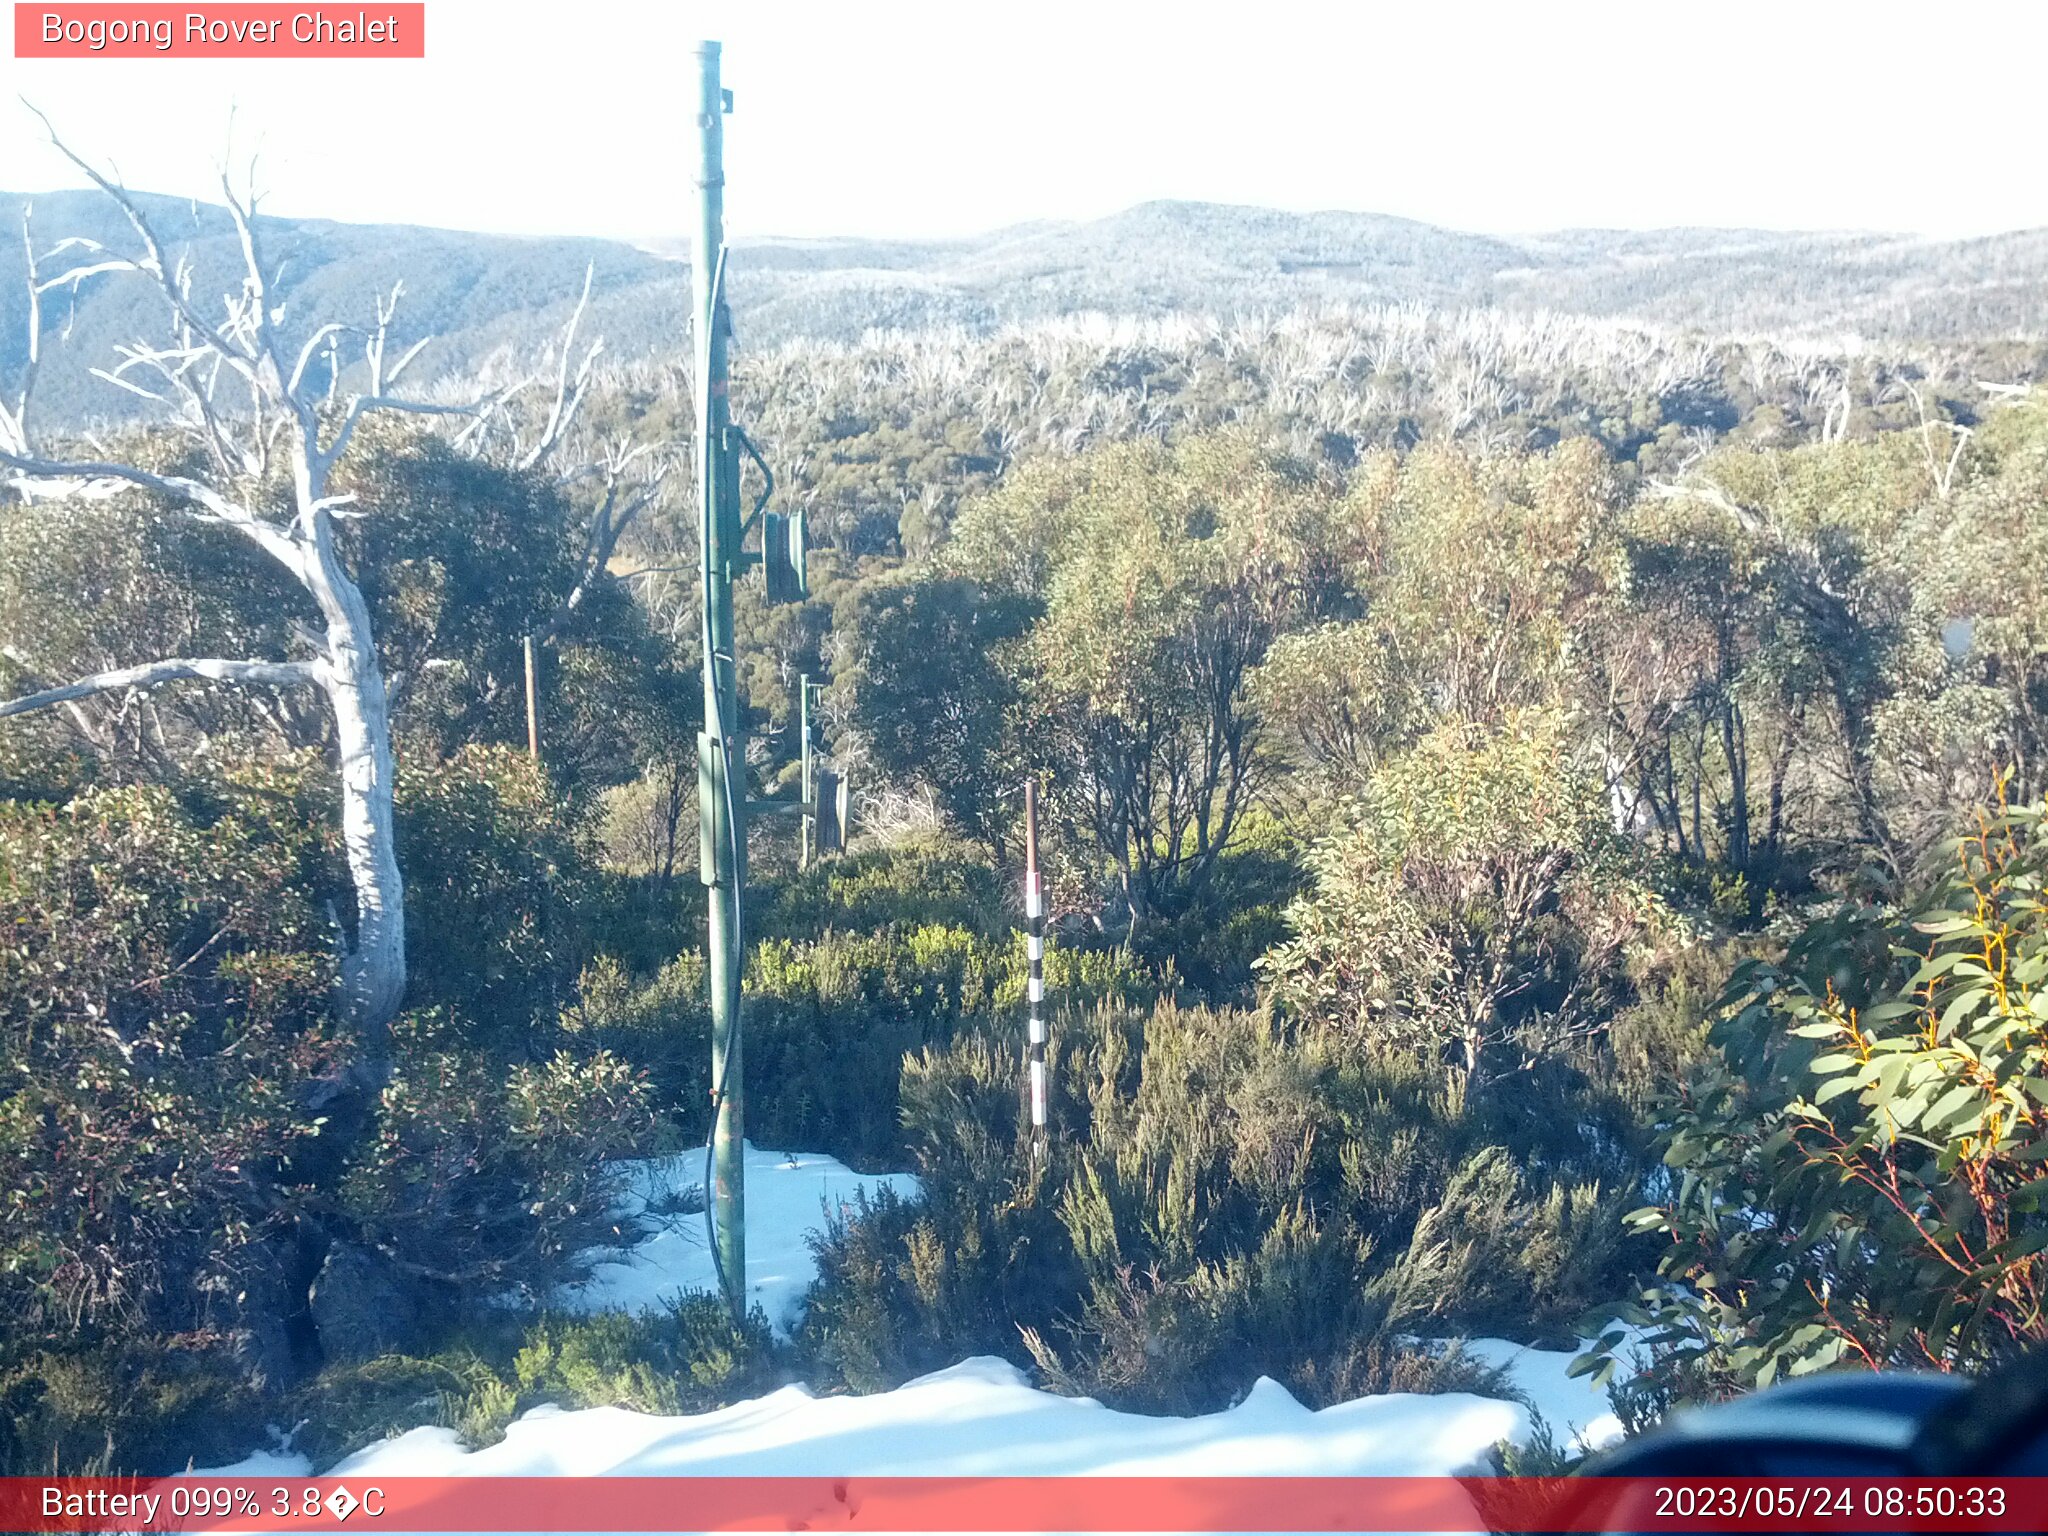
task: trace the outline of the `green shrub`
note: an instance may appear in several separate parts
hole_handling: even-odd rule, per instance
[[[158,1474],[179,1470],[191,1462],[212,1466],[237,1459],[261,1440],[267,1404],[248,1390],[244,1371],[218,1336],[114,1339],[87,1333],[0,1358],[0,1476]]]
[[[937,924],[887,925],[873,932],[827,931],[811,939],[767,938],[752,949],[746,992],[749,1136],[759,1144],[822,1150],[863,1165],[891,1162],[905,1146],[897,1099],[904,1058],[929,1046],[944,1045],[967,1025],[1024,1018],[1027,969],[1024,937],[1013,932],[985,938],[966,928]],[[602,954],[586,967],[562,1023],[563,1038],[578,1049],[608,1048],[648,1072],[658,1102],[676,1113],[687,1136],[704,1134],[709,1030],[702,956],[685,952],[649,978],[635,978],[617,958]],[[1045,971],[1053,996],[1075,1005],[1152,990],[1141,968],[1122,951],[1077,949],[1049,944]]]
[[[1052,1155],[1041,1165],[1030,1156],[1018,1032],[974,1026],[905,1060],[900,1102],[924,1187],[919,1201],[870,1201],[819,1240],[820,1278],[798,1340],[817,1380],[871,1391],[973,1351],[1033,1363],[1052,1385],[1146,1410],[1185,1412],[1223,1405],[1261,1373],[1317,1403],[1397,1382],[1472,1382],[1474,1364],[1415,1339],[1483,1328],[1550,1342],[1642,1256],[1614,1225],[1622,1194],[1642,1172],[1643,1139],[1612,1130],[1627,1117],[1587,1073],[1554,1069],[1496,1092],[1473,1090],[1426,1064],[1362,1052],[1340,1032],[1262,1013],[1162,1005],[1144,1013],[1108,1008],[1059,1016],[1050,1042]]]
[[[657,1126],[644,1080],[629,1065],[605,1052],[580,1059],[561,1052],[543,1063],[517,1063],[506,1070],[449,1039],[450,1032],[436,1016],[406,1016],[394,1027],[397,1061],[370,1139],[355,1157],[339,1190],[339,1202],[363,1240],[401,1257],[414,1274],[479,1301],[516,1287],[537,1296],[574,1275],[580,1250],[620,1239],[612,1215],[618,1192],[610,1160],[653,1151]]]
[[[1206,881],[1184,893],[1180,905],[1132,935],[1138,953],[1157,974],[1170,975],[1210,1002],[1248,1006],[1256,1003],[1255,984],[1260,959],[1289,936],[1288,905],[1301,894],[1306,878],[1297,841],[1274,815],[1255,804],[1242,815],[1229,845],[1219,853]]]
[[[267,1239],[291,1223],[244,1174],[280,1167],[318,1136],[297,1104],[295,1090],[348,1051],[329,1014],[333,972],[328,930],[309,899],[325,850],[304,813],[304,769],[249,770],[181,788],[121,787],[91,790],[59,808],[0,803],[0,1055],[9,1071],[0,1106],[0,1304],[16,1344],[40,1333],[55,1341],[86,1325],[120,1337],[246,1326],[244,1297],[264,1295],[260,1277],[276,1263]]]
[[[698,1412],[772,1389],[783,1375],[765,1316],[756,1310],[743,1326],[735,1326],[719,1299],[698,1295],[680,1298],[666,1310],[642,1315],[602,1313],[586,1317],[477,1312],[477,1322],[445,1350],[427,1357],[391,1355],[358,1364],[329,1367],[291,1396],[288,1410],[298,1427],[293,1443],[319,1470],[377,1441],[427,1423],[454,1428],[472,1449],[495,1442],[518,1414],[546,1401],[574,1409],[613,1406],[659,1415]]]
[[[579,975],[574,1002],[560,1016],[561,1037],[572,1050],[609,1050],[647,1073],[655,1104],[682,1117],[686,1125],[699,1117],[706,1090],[710,1032],[704,959],[697,951],[686,951],[666,962],[644,981],[629,972],[623,960],[608,953],[599,953]]]
[[[862,1166],[893,1166],[906,1146],[896,1098],[905,1055],[948,1043],[969,1024],[1021,1022],[1026,1012],[1027,953],[1018,915],[1007,910],[996,873],[979,853],[947,838],[931,837],[828,859],[750,890],[747,922],[753,936],[746,981],[749,1136],[758,1144],[823,1150]],[[590,929],[596,946],[560,1016],[560,1041],[571,1050],[608,1049],[647,1071],[656,1102],[675,1115],[685,1137],[705,1132],[709,1021],[702,954],[692,949],[650,964],[636,946],[644,925],[637,916],[621,924]],[[1053,939],[1044,965],[1051,995],[1062,1006],[1087,1007],[1102,999],[1150,998],[1160,987],[1141,960],[1122,950],[1069,944]]]
[[[506,1013],[477,1016],[446,1006],[399,1021],[395,1076],[359,1134],[337,1135],[306,1091],[355,1055],[334,1014],[334,910],[348,908],[324,767],[311,758],[216,766],[171,784],[91,787],[59,806],[0,801],[0,1118],[0,1363],[15,1410],[9,1459],[31,1469],[111,1450],[124,1466],[155,1466],[184,1425],[195,1453],[231,1459],[250,1447],[249,1417],[278,1418],[294,1381],[323,1358],[307,1294],[333,1247],[378,1254],[409,1289],[405,1310],[444,1325],[454,1302],[568,1274],[581,1247],[613,1239],[606,1160],[653,1148],[656,1123],[649,1087],[618,1058],[596,1048],[533,1057],[534,1015],[550,961],[525,954],[532,880],[556,847],[529,769],[484,755],[407,775],[408,814],[439,822],[407,872],[419,934],[417,988]],[[477,976],[463,973],[464,944],[475,945]]]
[[[1074,1297],[1078,1279],[1052,1213],[1033,1201],[1028,1180],[1023,1190],[1004,1190],[999,1204],[979,1208],[959,1191],[933,1189],[914,1202],[888,1192],[857,1202],[851,1215],[835,1216],[814,1243],[820,1270],[794,1343],[812,1385],[878,1392],[972,1354],[995,1354],[1022,1361],[1021,1328],[1050,1325],[1054,1309]]]
[[[376,1442],[426,1424],[468,1425],[480,1430],[478,1444],[501,1435],[504,1421],[489,1425],[479,1405],[501,1400],[505,1377],[486,1352],[459,1346],[430,1357],[390,1355],[358,1363],[328,1367],[292,1395],[293,1446],[319,1470]]]
[[[734,1324],[721,1299],[701,1294],[679,1297],[664,1311],[640,1315],[603,1313],[583,1318],[543,1318],[530,1329],[512,1367],[523,1401],[548,1399],[573,1407],[620,1406],[648,1413],[673,1414],[701,1411],[765,1391],[779,1379],[767,1318],[756,1308],[743,1327]]]
[[[94,780],[98,765],[71,747],[60,744],[58,734],[47,719],[14,719],[7,730],[0,730],[0,800],[60,804],[83,792]],[[11,665],[0,657],[0,694],[11,696],[19,690],[11,685]]]
[[[1654,1372],[1673,1394],[1725,1393],[1832,1366],[1962,1369],[1989,1366],[2048,1339],[2048,1217],[2042,1212],[2048,1139],[2048,912],[2040,896],[2048,873],[2048,809],[2038,803],[2004,812],[1962,841],[1917,899],[1886,905],[1840,904],[1805,927],[1780,962],[1746,961],[1730,977],[1710,1056],[1669,1103],[1663,1155],[1676,1181],[1665,1200],[1633,1213],[1631,1224],[1666,1239],[1661,1282],[1617,1314],[1663,1332]],[[1597,1353],[1585,1366],[1612,1369]]]
[[[761,898],[751,924],[760,937],[808,937],[828,930],[872,932],[892,927],[948,926],[985,938],[998,938],[1021,920],[1009,910],[1000,878],[983,854],[951,839],[934,835],[815,861],[808,871],[792,875]]]
[[[397,791],[397,848],[405,879],[409,1002],[415,1007],[443,1007],[493,1050],[525,1052],[536,1026],[551,1015],[557,1003],[556,984],[561,968],[572,964],[573,919],[591,863],[544,772],[526,754],[498,747],[468,747],[444,762],[400,770]]]
[[[1628,961],[1669,917],[1635,875],[1629,850],[1608,825],[1597,778],[1576,766],[1568,719],[1552,711],[1513,714],[1498,730],[1455,720],[1441,725],[1376,773],[1345,829],[1320,844],[1309,859],[1315,888],[1288,908],[1294,934],[1261,962],[1284,1006],[1340,1026],[1361,1041],[1413,1053],[1479,1077],[1519,1071],[1573,1041],[1597,1036],[1629,995]]]

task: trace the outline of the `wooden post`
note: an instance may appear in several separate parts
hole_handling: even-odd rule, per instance
[[[536,647],[534,637],[530,632],[524,638],[524,674],[529,754],[537,760],[540,754],[538,720]]]
[[[1042,1161],[1046,1154],[1047,1087],[1045,1050],[1047,1034],[1044,1016],[1044,906],[1038,853],[1036,785],[1028,779],[1024,787],[1026,868],[1024,893],[1027,924],[1028,971],[1028,1069],[1034,1157]]]

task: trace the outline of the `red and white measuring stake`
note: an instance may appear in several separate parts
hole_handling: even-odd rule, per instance
[[[1026,865],[1024,889],[1028,956],[1028,1026],[1030,1109],[1035,1147],[1042,1152],[1045,1139],[1047,1096],[1045,1049],[1047,1034],[1044,1018],[1044,904],[1041,874],[1038,865],[1036,799],[1035,784],[1027,781],[1025,788],[1026,839]]]

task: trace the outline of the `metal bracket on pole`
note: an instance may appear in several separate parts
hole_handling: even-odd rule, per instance
[[[849,787],[832,769],[817,769],[814,777],[815,791],[813,806],[813,820],[817,851],[843,851],[846,845],[846,828],[850,810]]]
[[[768,503],[772,497],[775,483],[773,473],[766,459],[742,428],[734,424],[727,429],[737,444],[755,464],[763,477],[764,485],[742,530],[742,537],[759,522]]]

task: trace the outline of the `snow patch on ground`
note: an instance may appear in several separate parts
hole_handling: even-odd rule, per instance
[[[252,1478],[283,1477],[290,1478],[312,1476],[314,1470],[308,1457],[300,1453],[285,1451],[258,1451],[230,1465],[207,1469],[191,1470],[178,1475],[205,1478]]]
[[[750,1304],[760,1304],[778,1335],[786,1337],[800,1316],[803,1297],[817,1274],[808,1239],[825,1227],[828,1216],[851,1210],[860,1195],[888,1189],[908,1199],[918,1195],[918,1180],[909,1174],[861,1175],[826,1155],[761,1151],[748,1142],[743,1156],[747,1213],[747,1282]],[[591,1274],[583,1284],[563,1289],[552,1299],[558,1307],[584,1313],[616,1310],[637,1313],[660,1310],[674,1297],[694,1290],[717,1294],[718,1283],[701,1213],[663,1218],[661,1227],[620,1255],[616,1250],[593,1250]],[[626,1189],[617,1216],[634,1222],[675,1197],[697,1194],[703,1184],[704,1158],[701,1150],[669,1158],[621,1163]]]
[[[814,1397],[801,1385],[700,1415],[659,1417],[613,1408],[574,1410],[542,1405],[519,1417],[499,1444],[469,1452],[450,1428],[421,1427],[358,1452],[331,1470],[337,1475],[1179,1475],[1311,1476],[1442,1475],[1477,1466],[1496,1442],[1527,1439],[1531,1413],[1518,1403],[1466,1394],[1387,1394],[1311,1411],[1270,1378],[1259,1380],[1236,1407],[1188,1419],[1137,1415],[1036,1390],[1019,1368],[994,1357],[976,1357],[888,1392],[861,1397]],[[748,1291],[784,1337],[795,1324],[816,1269],[807,1239],[859,1199],[886,1189],[911,1199],[920,1187],[911,1175],[860,1175],[828,1156],[765,1151],[747,1146]],[[628,1250],[594,1252],[591,1277],[553,1299],[580,1312],[657,1310],[678,1294],[718,1288],[700,1214],[676,1218]],[[1471,1356],[1506,1370],[1562,1442],[1597,1448],[1621,1434],[1603,1393],[1565,1375],[1572,1355],[1483,1337],[1464,1344]],[[702,1183],[702,1154],[628,1163],[621,1217],[636,1218]],[[266,1451],[205,1476],[295,1476],[312,1470],[303,1456]]]
[[[1559,1447],[1593,1451],[1622,1439],[1623,1427],[1608,1403],[1605,1387],[1593,1388],[1589,1377],[1571,1378],[1566,1370],[1579,1351],[1545,1351],[1496,1338],[1476,1338],[1463,1342],[1464,1354],[1486,1365],[1505,1368],[1513,1385],[1527,1397],[1548,1425]]]
[[[976,1357],[883,1394],[816,1399],[802,1387],[786,1387],[762,1398],[696,1416],[653,1417],[613,1408],[572,1411],[538,1407],[516,1421],[498,1445],[466,1452],[452,1429],[420,1428],[351,1456],[332,1471],[337,1476],[556,1475],[845,1475],[1197,1475],[1284,1476],[1443,1475],[1477,1465],[1496,1441],[1526,1433],[1528,1415],[1518,1405],[1464,1394],[1379,1396],[1309,1411],[1276,1383],[1263,1378],[1237,1407],[1203,1417],[1177,1418],[1132,1414],[1036,1390],[1019,1368],[993,1357]]]

